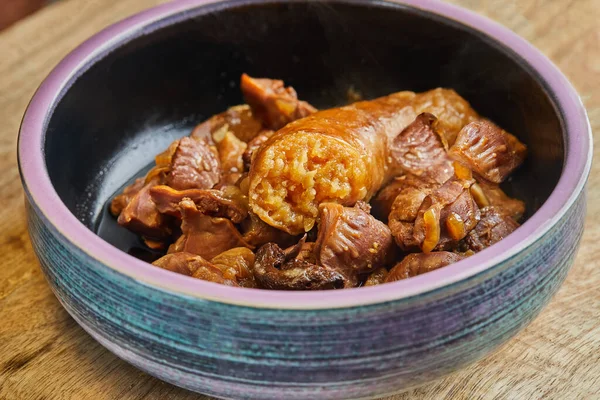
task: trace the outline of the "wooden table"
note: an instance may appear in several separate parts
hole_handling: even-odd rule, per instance
[[[0,233],[0,399],[207,399],[158,380],[125,363],[107,351],[83,331],[60,305],[50,290],[38,266],[27,235],[22,192],[16,162],[16,140],[21,117],[37,86],[62,57],[82,41],[103,27],[164,0],[63,0],[41,11],[0,34]],[[543,313],[524,331],[493,355],[474,365],[440,381],[389,399],[581,399],[600,398],[600,255],[596,254],[600,247],[600,162],[595,162],[590,179],[588,213],[586,231],[576,263],[563,287]],[[567,75],[578,89],[587,107],[596,138],[600,140],[600,0],[453,0],[458,3],[501,22],[529,40],[551,58]],[[595,150],[596,160],[600,160],[600,145]]]

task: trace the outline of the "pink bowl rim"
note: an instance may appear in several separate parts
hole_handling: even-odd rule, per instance
[[[289,292],[234,288],[194,279],[154,267],[119,250],[103,240],[81,223],[62,202],[51,183],[44,160],[43,147],[45,128],[52,107],[69,81],[81,71],[88,62],[131,35],[160,20],[205,5],[224,2],[224,0],[176,0],[142,12],[110,26],[87,40],[65,57],[43,82],[35,94],[24,116],[19,136],[18,153],[21,176],[31,200],[55,229],[73,244],[93,259],[141,283],[163,290],[200,299],[234,305],[261,308],[309,310],[330,309],[362,306],[404,299],[430,292],[470,278],[513,257],[539,239],[568,211],[584,188],[591,167],[592,155],[592,135],[585,109],[578,95],[567,79],[552,62],[528,42],[505,27],[487,18],[465,9],[435,0],[390,0],[396,3],[431,13],[473,28],[485,34],[514,51],[547,83],[565,121],[566,143],[566,158],[560,180],[551,195],[538,211],[515,232],[497,244],[467,259],[444,268],[410,279],[380,286],[320,292]]]

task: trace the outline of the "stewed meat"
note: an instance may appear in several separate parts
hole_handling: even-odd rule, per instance
[[[199,255],[206,259],[210,259],[230,249],[238,247],[243,247],[254,248],[245,241],[231,221],[225,218],[219,218],[211,217],[202,213],[191,199],[184,198],[179,204],[182,220],[181,227],[182,235],[169,249],[169,253],[186,252]]]
[[[248,204],[247,199],[236,186],[226,186],[220,189],[197,189],[177,190],[165,185],[160,185],[150,188],[150,194],[151,198],[160,213],[170,215],[181,218],[181,209],[180,202],[187,198],[193,201],[199,213],[215,217],[222,217],[230,219],[233,223],[239,223],[246,219],[248,215]]]
[[[238,286],[234,280],[225,278],[223,272],[218,268],[200,256],[185,252],[180,252],[172,254],[168,254],[153,262],[152,264],[160,268],[199,279],[230,286]]]
[[[527,150],[526,146],[515,137],[491,122],[486,120],[481,120],[467,124],[460,132],[455,143],[449,150],[450,155],[468,166],[475,172],[487,180],[494,183],[501,183],[524,161]]]
[[[469,248],[473,251],[478,252],[500,241],[517,229],[519,225],[507,211],[499,207],[491,206],[481,209],[481,219],[475,228],[468,235],[465,240]]]
[[[241,78],[241,89],[246,101],[250,106],[254,115],[261,120],[266,128],[274,130],[280,129],[288,123],[307,116],[317,111],[315,108],[305,101],[298,100],[296,91],[291,87],[285,87],[283,81],[279,80],[252,78],[244,73]]]
[[[387,225],[376,219],[367,212],[359,205],[352,207],[344,207],[335,203],[323,203],[319,208],[319,216],[318,235],[315,247],[316,260],[319,264],[339,271],[345,275],[348,281],[354,285],[358,280],[358,276],[391,263],[396,255],[394,241],[390,230]]]
[[[372,286],[412,277],[449,265],[497,243],[515,230],[525,214],[525,203],[506,194],[500,186],[525,160],[527,149],[517,138],[475,112],[468,102],[451,89],[440,88],[421,93],[402,91],[372,100],[360,100],[345,106],[319,111],[298,97],[295,90],[279,80],[253,78],[243,74],[240,87],[247,104],[232,107],[196,126],[189,136],[173,141],[167,149],[155,157],[155,166],[114,198],[109,207],[119,224],[140,235],[149,259],[158,267],[199,279],[237,287],[283,290],[318,290]]]
[[[420,253],[415,253],[407,255],[406,257],[392,268],[386,278],[385,282],[391,282],[412,277],[423,274],[459,261],[465,258],[465,256],[457,253],[444,251],[438,251],[440,252]]]
[[[182,137],[178,143],[170,164],[169,170],[166,174],[166,184],[171,187],[178,190],[193,189],[209,189],[219,182],[221,172],[219,159],[215,155],[206,142],[202,140],[198,141],[188,137]]]
[[[296,258],[296,254],[292,253],[287,255],[279,246],[273,243],[268,243],[260,248],[257,253],[255,261],[253,265],[253,272],[259,287],[267,289],[286,290],[314,290],[335,289],[344,288],[347,284],[347,280],[345,276],[335,269],[315,264],[305,260]]]

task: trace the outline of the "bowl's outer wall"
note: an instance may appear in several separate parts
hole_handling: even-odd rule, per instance
[[[585,191],[558,223],[539,240],[511,259],[465,281],[416,297],[364,307],[317,310],[284,310],[241,307],[184,296],[144,285],[94,260],[71,244],[47,222],[34,205],[28,204],[28,219],[32,242],[48,281],[62,304],[87,331],[117,355],[155,376],[185,388],[220,397],[239,398],[302,399],[357,398],[386,394],[440,377],[484,356],[511,337],[535,317],[562,283],[572,263],[582,234],[585,209]]]
[[[529,144],[527,164],[519,171],[508,189],[527,201],[528,212],[533,212],[546,200],[558,181],[564,158],[564,145],[560,119],[544,86],[518,57],[471,29],[398,4],[367,2],[321,2],[302,3],[242,5],[216,11],[222,4],[203,7],[187,12],[182,22],[180,14],[145,29],[143,35],[121,45],[84,68],[85,72],[67,90],[50,117],[45,144],[46,163],[51,180],[62,200],[79,219],[94,230],[103,205],[117,189],[146,165],[176,137],[188,134],[193,125],[212,115],[243,101],[238,84],[241,73],[279,78],[294,86],[301,97],[322,108],[347,103],[347,91],[351,86],[369,99],[401,90],[422,91],[441,86],[453,88],[470,101],[477,110]],[[107,231],[102,238],[126,251],[128,242],[119,236],[120,228]]]

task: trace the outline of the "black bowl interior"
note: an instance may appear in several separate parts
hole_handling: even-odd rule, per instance
[[[548,198],[559,178],[564,160],[564,142],[561,116],[545,83],[514,53],[479,32],[438,16],[397,4],[380,1],[280,1],[231,1],[203,7],[185,15],[177,15],[124,42],[92,64],[65,92],[50,118],[45,141],[46,161],[51,180],[64,203],[84,224],[118,247],[127,250],[133,237],[109,218],[103,221],[105,202],[119,189],[152,162],[154,155],[165,148],[174,138],[187,134],[195,124],[242,101],[238,83],[241,74],[278,78],[295,87],[301,98],[323,108],[347,103],[347,90],[352,87],[368,99],[400,90],[424,91],[439,86],[453,88],[470,101],[476,110],[515,134],[529,146],[529,159],[508,184],[506,190],[527,201],[529,215]]]

